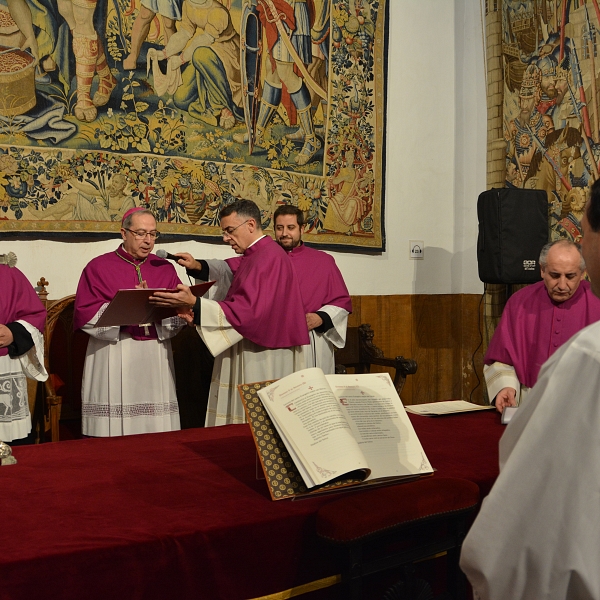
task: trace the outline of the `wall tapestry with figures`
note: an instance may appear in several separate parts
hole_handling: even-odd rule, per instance
[[[581,223],[586,196],[590,186],[598,178],[600,158],[600,85],[598,77],[600,69],[600,6],[597,0],[485,0],[485,45],[487,69],[488,144],[487,159],[487,188],[508,186],[545,190],[548,195],[549,231],[551,240],[564,238],[579,242],[582,236]],[[484,348],[488,344],[500,319],[508,297],[507,285],[487,284],[485,288],[484,321]]]
[[[585,3],[579,0],[504,0],[495,4],[496,14],[487,14],[488,24],[496,17],[502,24],[501,54],[504,74],[503,131],[506,142],[505,185],[547,190],[549,202],[549,219],[552,239],[566,238],[579,242],[581,238],[581,219],[589,186],[598,178],[600,155],[600,83],[597,78],[600,68],[600,8],[597,0]]]
[[[0,0],[0,231],[21,234],[84,235],[117,233],[123,213],[133,206],[146,206],[156,213],[161,233],[202,238],[219,237],[218,211],[240,197],[254,200],[262,211],[264,228],[272,228],[272,213],[281,204],[294,204],[306,213],[308,242],[376,251],[385,248],[382,205],[385,98],[386,0],[59,0]]]

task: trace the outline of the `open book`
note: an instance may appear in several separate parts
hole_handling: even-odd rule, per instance
[[[278,381],[243,385],[239,387],[265,475],[269,483],[271,495],[274,500],[339,486],[425,475],[433,471],[393,384],[389,374],[324,375],[319,368],[310,368],[290,375]]]

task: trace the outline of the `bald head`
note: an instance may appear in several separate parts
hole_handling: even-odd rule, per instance
[[[580,251],[577,245],[567,240],[560,240],[544,247],[540,256],[541,275],[550,298],[558,304],[571,298],[578,288],[585,270],[585,265]]]

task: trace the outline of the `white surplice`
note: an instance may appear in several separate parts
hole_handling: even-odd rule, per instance
[[[213,300],[201,298],[200,326],[196,329],[215,359],[211,381],[205,425],[214,426],[247,422],[237,385],[277,379],[306,367],[302,346],[298,346],[290,348],[272,349],[260,346],[243,337],[231,326],[219,304]]]
[[[21,324],[31,335],[34,345],[29,351],[18,357],[12,358],[8,355],[0,356],[0,441],[8,442],[26,437],[31,431],[32,424],[28,401],[27,384],[27,377],[42,382],[49,378],[44,366],[44,343],[43,336],[37,328],[22,320],[15,321]]]
[[[247,422],[236,385],[280,378],[301,369],[315,366],[319,367],[327,374],[335,373],[334,347],[345,346],[348,311],[335,306],[326,306],[321,309],[331,317],[334,326],[326,333],[309,332],[310,345],[285,349],[270,349],[259,346],[245,339],[235,331],[216,302],[208,303],[202,298],[201,324],[197,331],[215,358],[207,409],[206,426]],[[208,293],[208,299],[215,301],[224,299],[229,289],[233,275],[226,261],[211,259],[206,261],[209,267],[210,279],[216,281]]]
[[[108,305],[104,304],[92,320],[82,328],[90,337],[87,348],[82,385],[82,430],[84,435],[102,437],[180,430],[179,411],[175,386],[175,373],[170,340],[182,327],[182,320],[176,317],[163,320],[161,324],[155,323],[159,340],[135,340],[128,334],[122,332],[118,326],[97,328],[93,326]]]
[[[500,474],[462,546],[461,566],[473,586],[476,598],[483,600],[598,600],[600,596],[600,536],[597,531],[600,520],[600,352],[600,323],[595,323],[581,331],[555,353],[543,366],[538,380],[525,402],[510,422],[500,442]]]
[[[341,348],[345,347],[348,315],[348,311],[336,306],[328,305],[320,308],[318,312],[324,312],[328,314],[334,326],[327,331],[322,333],[313,330],[309,331],[310,345],[302,346],[306,368],[315,367],[321,368],[325,374],[335,374],[335,365],[334,348]]]
[[[484,365],[483,372],[490,401],[491,403],[500,391],[506,387],[510,387],[516,390],[515,399],[517,407],[521,404],[526,397],[530,389],[519,382],[515,368],[511,365],[500,362],[495,362],[490,365]]]

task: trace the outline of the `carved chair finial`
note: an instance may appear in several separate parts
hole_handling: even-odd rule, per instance
[[[362,349],[369,356],[375,358],[384,358],[384,353],[380,348],[374,344],[374,332],[369,323],[359,325],[359,331],[360,333],[359,338]]]
[[[40,289],[37,293],[40,298],[45,304],[46,300],[47,302],[48,292],[45,286],[49,285],[49,282],[42,276],[38,282],[37,281],[37,285]]]

